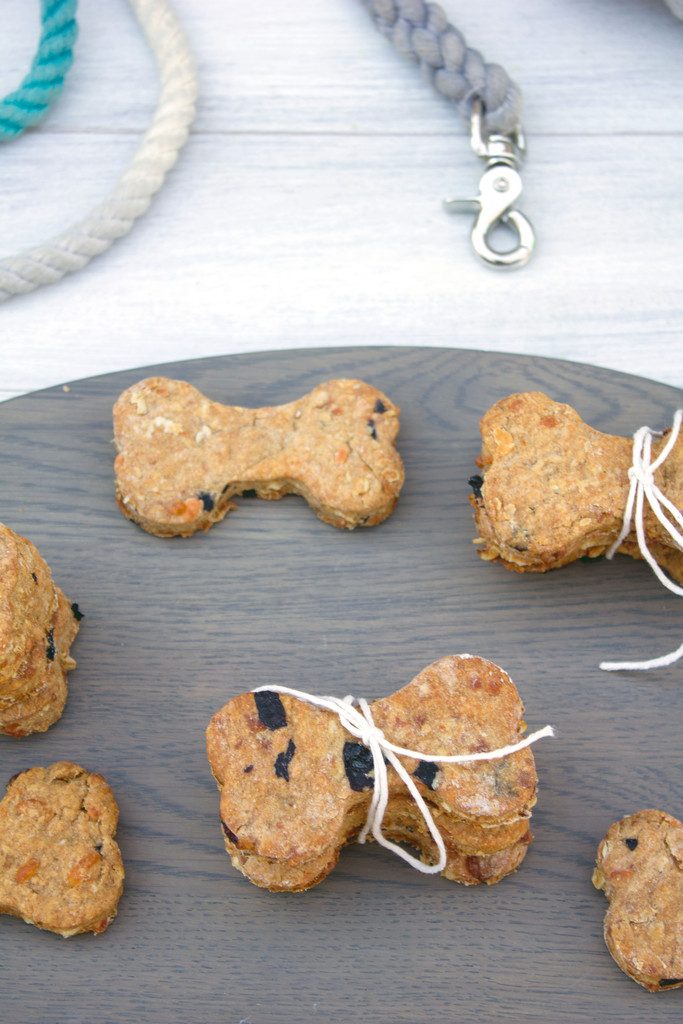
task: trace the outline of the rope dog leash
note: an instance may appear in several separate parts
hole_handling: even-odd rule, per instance
[[[446,200],[444,206],[448,212],[474,212],[476,216],[471,235],[473,247],[477,255],[490,266],[511,268],[523,266],[531,256],[535,243],[534,231],[529,221],[514,205],[521,195],[522,183],[519,171],[525,152],[525,143],[521,128],[521,92],[501,66],[485,63],[479,52],[468,47],[461,33],[449,23],[445,13],[438,4],[419,0],[362,0],[380,31],[405,55],[417,62],[438,91],[455,105],[471,126],[471,144],[475,154],[486,161],[486,168],[480,182],[479,193],[475,198]],[[489,232],[500,223],[508,225],[517,236],[517,247],[504,253],[494,250],[489,243]]]
[[[500,65],[485,63],[480,53],[468,46],[461,33],[449,23],[446,14],[438,4],[415,0],[362,0],[381,33],[393,43],[400,52],[417,62],[439,92],[447,99],[455,104],[467,122],[470,118],[473,98],[480,98],[486,109],[485,125],[488,132],[511,134],[518,128],[521,118],[521,92]]]
[[[445,844],[428,807],[409,774],[400,761],[397,755],[433,762],[459,764],[500,759],[525,748],[546,736],[554,736],[554,729],[548,725],[516,743],[495,750],[459,755],[433,755],[407,749],[391,743],[375,724],[370,707],[364,698],[357,699],[350,695],[343,698],[317,696],[284,686],[267,685],[254,689],[254,693],[266,691],[287,694],[314,706],[324,708],[336,714],[345,729],[371,750],[373,759],[374,787],[366,820],[357,841],[364,844],[370,831],[378,843],[401,858],[414,868],[426,874],[437,874],[445,868],[447,861]],[[439,852],[439,860],[433,865],[426,865],[383,835],[381,827],[389,796],[389,782],[385,758],[399,775],[419,809]]]
[[[78,32],[76,18],[77,0],[41,0],[41,34],[39,44],[29,71],[17,89],[0,101],[0,142],[15,138],[40,121],[63,89],[65,78],[73,62],[73,48]]]
[[[128,233],[136,220],[146,212],[185,143],[195,114],[197,80],[194,60],[187,41],[177,19],[166,0],[129,0],[157,62],[161,84],[160,94],[153,120],[135,156],[108,197],[82,220],[47,242],[0,261],[0,302],[57,281],[67,274],[82,269],[96,256],[106,251],[115,241]]]
[[[467,47],[461,34],[449,24],[440,6],[420,0],[363,0],[380,30],[427,71],[439,91],[456,104],[471,121],[471,140],[474,151],[487,162],[477,198],[447,201],[447,211],[474,210],[477,214],[472,232],[472,243],[479,256],[492,266],[521,266],[527,261],[535,245],[531,223],[513,206],[522,189],[518,168],[524,154],[524,141],[519,124],[521,98],[519,90],[499,66],[485,63],[478,52]],[[161,93],[154,118],[135,157],[107,199],[77,224],[45,243],[0,261],[0,302],[57,281],[83,267],[130,231],[135,220],[145,213],[185,143],[194,117],[197,81],[193,57],[183,33],[166,0],[129,0],[157,61],[161,82]],[[489,246],[488,233],[498,223],[508,224],[518,234],[519,244],[511,252],[498,253]],[[76,0],[43,0],[44,11],[53,13]]]
[[[652,555],[647,545],[644,528],[644,504],[646,500],[658,520],[672,538],[677,546],[683,550],[683,515],[655,484],[654,475],[671,453],[677,441],[683,419],[683,408],[675,412],[669,439],[654,462],[651,457],[652,437],[662,437],[662,433],[643,425],[633,436],[633,463],[629,470],[630,488],[624,515],[623,527],[617,539],[605,555],[611,560],[630,531],[634,522],[640,552],[662,584],[673,593],[683,597],[683,588],[668,578]],[[678,649],[666,655],[646,661],[626,662],[602,662],[599,667],[606,671],[631,670],[644,670],[671,665],[683,656],[683,644]],[[673,522],[667,517],[666,512],[673,518]]]

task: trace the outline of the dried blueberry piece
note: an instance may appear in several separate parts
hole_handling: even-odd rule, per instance
[[[629,837],[624,839],[624,841],[628,848],[632,851],[638,846],[638,839]]]
[[[381,414],[386,412],[386,407],[381,399],[377,399],[375,403],[374,410],[375,413]]]
[[[374,764],[372,754],[369,748],[360,743],[348,741],[344,743],[343,753],[344,767],[349,784],[354,791],[361,791],[374,788],[374,779],[372,775]]]
[[[81,621],[84,617],[84,613],[81,612],[77,603],[71,603],[71,609],[72,613],[76,621]]]
[[[475,474],[468,479],[468,485],[472,488],[475,498],[480,499],[482,498],[482,493],[481,489],[484,483],[484,479],[481,475]]]
[[[252,764],[245,766],[243,770],[244,773],[247,774],[251,773],[253,770],[254,766],[255,765]]]
[[[252,489],[247,489],[241,492],[242,497],[252,498],[256,498],[258,496],[255,489],[251,488]]]
[[[38,578],[36,573],[34,572],[31,573],[33,579],[36,584],[38,583]]]
[[[377,434],[375,425],[374,420],[370,419],[367,422],[367,424],[371,438],[377,440]]]
[[[236,834],[221,820],[222,829],[227,838],[236,846],[238,846],[238,838]]]
[[[659,981],[659,986],[662,987],[670,986],[682,983],[683,982],[683,978],[664,978]]]
[[[276,758],[274,768],[276,776],[283,779],[288,782],[289,780],[289,767],[290,763],[293,758],[296,751],[296,747],[293,740],[290,739],[287,746],[286,751],[279,753]]]
[[[197,496],[202,502],[204,511],[208,512],[212,511],[215,505],[214,499],[212,495],[207,492],[199,492]]]
[[[51,662],[55,659],[56,649],[54,639],[54,631],[52,628],[47,631],[47,641],[46,652],[47,660]]]
[[[433,762],[421,760],[413,773],[415,777],[431,790],[435,790],[434,782],[438,769],[437,764]]]
[[[287,719],[284,706],[278,694],[272,691],[262,691],[254,693],[254,698],[259,718],[262,724],[269,729],[274,731],[287,725]]]

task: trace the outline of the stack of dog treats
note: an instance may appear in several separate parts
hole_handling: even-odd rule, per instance
[[[61,716],[67,696],[67,672],[75,667],[75,662],[69,655],[69,649],[78,631],[81,614],[53,582],[49,568],[32,543],[0,523],[0,733],[20,737],[46,730]]]
[[[574,409],[539,392],[511,394],[493,405],[481,419],[482,451],[477,461],[484,475],[470,478],[480,557],[492,561],[497,560],[518,572],[544,572],[564,565],[580,557],[599,557],[619,539],[629,492],[629,470],[632,463],[633,439],[603,433],[585,423]],[[678,582],[683,582],[683,552],[646,502],[644,514],[644,530],[647,544],[656,561]],[[667,460],[654,472],[654,481],[676,508],[683,508],[683,438],[681,434]],[[633,529],[618,547],[620,552],[636,558],[643,558]],[[652,443],[653,460],[667,443],[667,433]]]
[[[317,884],[333,869],[343,845],[356,839],[365,822],[374,785],[372,751],[349,735],[336,714],[286,694],[264,691],[237,695],[214,716],[207,731],[207,755],[221,793],[220,814],[226,848],[234,865],[256,884],[273,891],[300,891]],[[531,838],[529,820],[536,797],[537,779],[533,755],[528,748],[496,760],[454,764],[400,757],[429,808],[446,846],[444,877],[467,884],[495,883],[521,865]],[[392,743],[410,750],[446,755],[486,752],[517,742],[524,733],[523,706],[513,682],[501,668],[476,656],[447,656],[427,667],[403,689],[370,705],[374,723]],[[412,846],[427,864],[438,862],[437,849],[420,810],[394,769],[389,765],[389,799],[381,830],[386,838]]]

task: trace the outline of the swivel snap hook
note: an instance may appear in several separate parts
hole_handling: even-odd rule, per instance
[[[480,181],[479,195],[471,199],[450,199],[444,201],[444,208],[449,212],[473,212],[477,213],[471,234],[472,244],[477,255],[491,266],[511,268],[523,266],[529,259],[535,246],[535,235],[531,222],[514,206],[522,192],[522,180],[518,170],[524,154],[524,138],[518,130],[512,135],[492,134],[485,137],[482,131],[483,106],[480,100],[475,100],[472,107],[472,149],[486,161],[486,168]],[[507,225],[517,234],[518,245],[510,251],[498,252],[491,247],[487,238],[492,230],[499,222]]]

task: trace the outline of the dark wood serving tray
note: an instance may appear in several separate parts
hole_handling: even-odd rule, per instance
[[[192,361],[104,376],[18,398],[0,407],[0,520],[35,541],[65,593],[85,611],[65,717],[46,734],[18,741],[0,736],[0,780],[34,765],[69,757],[107,776],[121,806],[120,841],[128,875],[118,918],[105,935],[64,940],[6,917],[0,918],[0,1018],[8,1024],[218,1024],[528,1022],[657,1022],[683,1019],[683,991],[650,995],[624,976],[613,963],[601,938],[606,901],[590,882],[596,846],[612,820],[637,809],[656,806],[682,816],[681,667],[644,674],[604,674],[597,667],[602,658],[655,656],[681,643],[682,610],[644,565],[625,558],[572,565],[546,576],[513,574],[476,557],[467,482],[479,447],[478,418],[497,398],[516,390],[539,389],[573,404],[592,425],[626,435],[641,425],[666,426],[682,395],[666,386],[608,371],[549,360],[439,349],[365,348],[267,353]],[[204,753],[204,730],[212,713],[234,694],[270,681],[328,694],[376,697],[396,690],[436,657],[464,651],[484,655],[507,668],[524,698],[530,729],[552,722],[559,736],[535,747],[540,779],[534,843],[520,871],[496,886],[467,888],[415,871],[377,846],[348,848],[328,880],[305,895],[271,895],[252,886],[228,863],[218,823],[218,796]],[[346,533],[320,523],[301,499],[239,501],[239,509],[205,535],[185,540],[157,540],[122,518],[113,500],[111,405],[122,389],[153,372],[186,379],[221,402],[258,406],[293,400],[327,377],[359,376],[383,389],[402,407],[401,447],[407,482],[395,514],[381,527]]]

